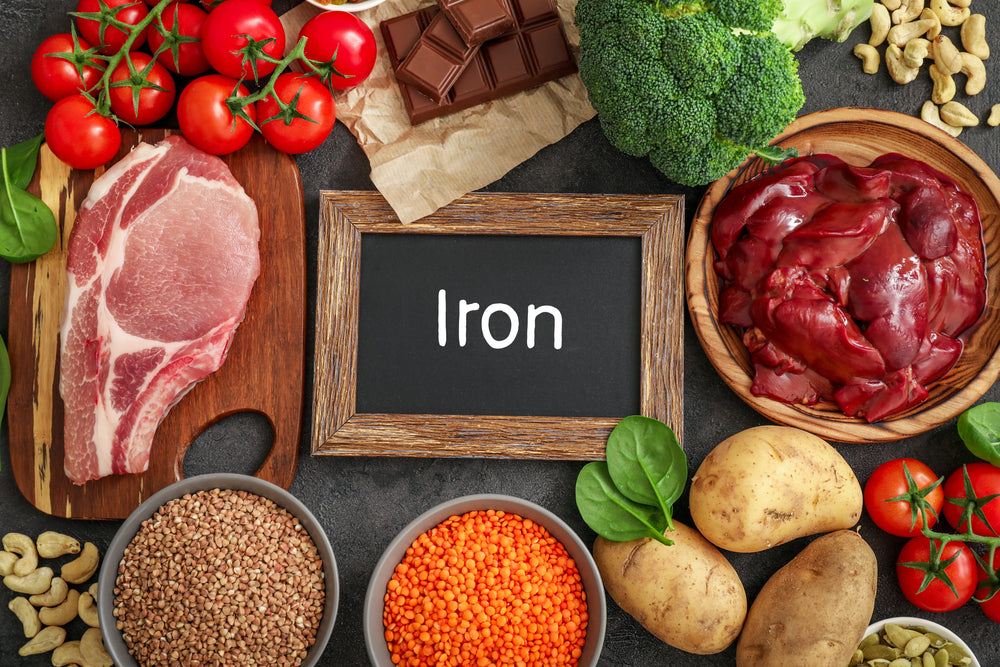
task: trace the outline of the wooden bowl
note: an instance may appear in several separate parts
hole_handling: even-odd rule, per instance
[[[715,256],[709,237],[709,228],[716,206],[732,187],[751,179],[769,167],[762,160],[752,159],[710,187],[698,207],[688,237],[686,260],[686,285],[688,305],[695,331],[708,357],[723,379],[744,401],[773,422],[807,430],[826,439],[843,442],[875,442],[897,440],[930,430],[953,418],[972,405],[992,386],[1000,372],[1000,219],[1000,181],[987,164],[962,142],[920,119],[895,112],[860,108],[839,108],[799,117],[772,143],[797,149],[800,155],[829,153],[857,166],[864,166],[882,154],[893,152],[923,161],[954,179],[975,198],[980,210],[987,261],[987,305],[981,320],[964,334],[965,350],[956,365],[945,376],[928,387],[930,396],[922,403],[871,425],[863,419],[845,416],[834,403],[822,402],[814,406],[792,405],[750,393],[754,370],[741,337],[743,331],[717,321],[721,280],[712,267]]]

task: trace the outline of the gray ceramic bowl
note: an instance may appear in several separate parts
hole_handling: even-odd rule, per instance
[[[460,497],[440,504],[428,510],[409,523],[389,544],[375,567],[368,586],[364,603],[364,635],[369,657],[374,667],[393,667],[388,647],[384,639],[383,610],[383,597],[396,566],[402,559],[406,550],[418,536],[453,515],[459,515],[476,510],[500,510],[529,519],[546,528],[553,537],[563,544],[570,556],[575,560],[586,593],[588,606],[588,631],[578,667],[592,667],[597,665],[603,645],[606,627],[606,605],[603,584],[596,565],[588,548],[566,523],[547,509],[521,498],[495,494],[480,494]]]
[[[972,659],[971,667],[981,667],[980,663],[969,646],[956,634],[946,627],[933,621],[915,617],[894,617],[874,622],[868,626],[864,636],[880,632],[885,625],[890,623],[904,627],[921,627],[928,631],[932,631],[965,650]]]
[[[326,588],[324,612],[315,641],[301,665],[307,667],[317,664],[331,635],[336,617],[339,599],[338,571],[333,551],[325,531],[308,508],[291,493],[279,486],[256,477],[232,473],[211,473],[188,478],[175,483],[152,495],[134,510],[117,531],[108,548],[100,568],[98,584],[98,611],[102,636],[107,650],[118,667],[138,667],[117,627],[113,612],[114,588],[118,568],[126,548],[136,534],[142,522],[151,516],[165,503],[188,493],[214,489],[243,490],[271,500],[297,518],[308,532],[322,557]]]

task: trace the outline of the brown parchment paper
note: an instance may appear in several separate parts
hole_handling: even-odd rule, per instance
[[[595,115],[578,73],[521,93],[411,127],[388,60],[379,25],[382,20],[430,5],[435,0],[388,0],[375,7],[356,14],[371,27],[378,43],[379,56],[372,74],[362,85],[337,95],[337,117],[357,139],[370,162],[372,181],[404,224],[422,218],[465,194],[492,183],[543,148],[565,137],[577,126]],[[305,2],[281,16],[291,44],[303,24],[322,10]],[[567,38],[575,57],[579,52],[579,34],[572,20],[576,0],[556,0]]]

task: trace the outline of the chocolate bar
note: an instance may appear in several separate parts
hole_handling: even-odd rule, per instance
[[[519,92],[575,72],[576,64],[567,44],[560,19],[552,0],[510,0],[515,27],[497,38],[484,42],[441,100],[435,101],[404,81],[397,80],[407,113],[413,125]],[[382,21],[380,26],[392,68],[397,69],[417,43],[421,35],[440,10],[435,5]],[[416,74],[428,81],[433,80],[433,72],[421,71]],[[436,91],[442,87],[432,86]]]
[[[514,27],[514,18],[508,5],[502,0],[438,0],[438,6],[467,45],[474,46],[500,36]]]
[[[438,103],[442,101],[455,82],[478,52],[480,48],[479,44],[472,46],[467,45],[448,18],[446,13],[442,11],[433,16],[419,38],[396,69],[397,80],[412,86]]]

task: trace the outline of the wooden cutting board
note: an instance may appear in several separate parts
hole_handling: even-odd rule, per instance
[[[10,457],[15,480],[24,496],[41,511],[65,518],[123,519],[148,496],[183,477],[183,458],[190,445],[207,427],[229,415],[247,411],[259,413],[269,421],[274,433],[273,446],[255,476],[287,488],[292,481],[297,461],[302,419],[306,312],[304,207],[301,180],[293,157],[275,151],[256,135],[248,146],[223,158],[258,207],[261,230],[261,273],[253,289],[244,321],[239,325],[223,367],[194,387],[167,415],[156,432],[148,471],[142,474],[114,475],[76,486],[68,480],[63,471],[63,406],[59,394],[58,334],[64,297],[65,252],[76,212],[101,170],[72,171],[43,145],[31,190],[51,206],[62,229],[55,248],[34,262],[11,266],[8,345],[13,370],[8,405]],[[124,130],[119,160],[139,141],[154,143],[168,134],[167,130]]]

